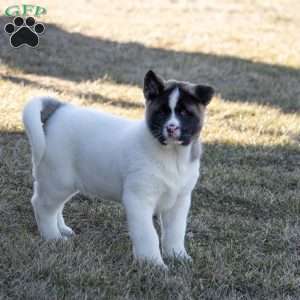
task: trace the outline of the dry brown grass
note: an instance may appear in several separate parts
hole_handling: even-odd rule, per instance
[[[78,1],[67,7],[57,0],[38,3],[48,8],[48,15],[40,20],[48,26],[38,49],[11,49],[3,32],[0,36],[0,232],[0,298],[23,299],[96,299],[294,299],[298,299],[300,291],[300,148],[300,79],[299,0],[218,1],[129,1]],[[79,234],[72,240],[65,243],[47,243],[39,239],[30,204],[32,185],[29,146],[23,132],[20,112],[31,95],[50,94],[80,105],[90,106],[133,118],[142,118],[143,106],[141,88],[144,74],[150,67],[165,77],[213,84],[218,92],[209,109],[206,127],[203,133],[205,152],[203,162],[202,179],[195,189],[187,234],[187,245],[194,260],[193,265],[183,265],[177,262],[169,262],[171,269],[167,275],[147,266],[140,268],[133,263],[124,213],[120,206],[79,197],[66,207],[66,218]],[[0,28],[7,22],[7,18],[0,16]],[[0,2],[2,10],[8,4]]]

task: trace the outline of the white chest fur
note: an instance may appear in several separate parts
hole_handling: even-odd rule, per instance
[[[171,208],[179,197],[185,194],[190,194],[196,183],[199,175],[200,158],[193,157],[193,146],[169,145],[161,145],[150,135],[145,127],[141,126],[140,133],[135,136],[138,140],[135,144],[135,150],[126,151],[125,157],[129,157],[128,164],[124,169],[127,169],[125,184],[130,186],[138,191],[138,194],[145,195],[141,201],[148,201],[150,206],[152,206],[157,213]]]
[[[199,172],[199,160],[191,160],[191,151],[190,147],[183,148],[182,146],[178,146],[181,148],[167,149],[166,154],[159,168],[161,175],[161,180],[158,186],[161,190],[161,196],[158,203],[157,202],[156,211],[159,212],[164,211],[170,209],[175,203],[178,198],[185,194],[189,194],[195,185],[198,178]]]

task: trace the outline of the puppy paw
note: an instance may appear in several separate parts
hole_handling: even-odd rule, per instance
[[[192,257],[186,253],[184,255],[177,257],[180,259],[186,261],[190,263],[194,262],[193,261]]]
[[[135,260],[138,264],[143,265],[149,265],[160,269],[166,271],[170,270],[169,269],[165,263],[164,263],[162,259],[156,258],[158,259],[153,258],[139,257],[135,257]]]
[[[166,257],[173,258],[180,260],[190,262],[190,264],[193,260],[191,256],[187,254],[186,250],[184,249],[185,250],[177,251],[167,251],[169,252],[164,251],[164,254]]]
[[[75,236],[75,233],[70,227],[66,226],[62,226],[64,227],[59,227],[60,232],[64,239],[67,239],[73,236]]]

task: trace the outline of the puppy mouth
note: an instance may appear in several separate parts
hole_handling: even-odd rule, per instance
[[[163,142],[164,145],[181,145],[185,142],[184,141],[181,137],[180,135],[170,135],[169,134],[162,136],[164,137]]]
[[[183,141],[177,138],[168,137],[166,140],[166,144],[170,144],[181,145],[183,144]]]
[[[171,134],[166,131],[167,130],[162,130],[161,134],[160,134],[158,139],[161,144],[165,146],[168,145],[178,145],[187,146],[192,142],[193,136],[190,135],[182,132],[183,131],[178,132],[175,134]]]

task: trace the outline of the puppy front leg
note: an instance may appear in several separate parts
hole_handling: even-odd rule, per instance
[[[158,265],[166,268],[161,256],[159,245],[159,239],[153,223],[153,208],[146,199],[142,199],[144,197],[135,191],[126,191],[123,196],[123,201],[126,211],[129,229],[130,236],[133,244],[133,249],[134,255],[137,260],[147,261]]]
[[[167,211],[166,211],[161,214],[162,236],[162,246],[163,254],[167,256],[174,256],[180,258],[191,260],[191,257],[187,253],[185,249],[184,243],[186,227],[187,217],[189,211],[191,200],[191,194],[189,193],[188,195],[180,196],[173,207]]]

